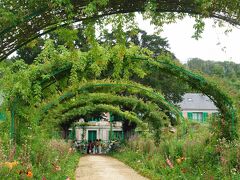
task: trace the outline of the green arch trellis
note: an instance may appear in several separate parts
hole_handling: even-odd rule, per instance
[[[120,106],[125,106],[129,108],[129,107],[133,110],[130,112],[136,112],[134,111],[140,112],[145,111],[148,113],[155,113],[159,110],[157,105],[149,102],[145,103],[145,102],[134,97],[129,97],[118,95],[113,95],[110,93],[90,93],[88,94],[84,94],[84,96],[81,94],[73,98],[78,101],[76,102],[67,102],[63,104],[64,108],[60,107],[57,111],[55,109],[54,112],[54,117],[58,116],[59,114],[63,114],[68,112],[76,108],[86,106],[89,104],[91,105],[100,104],[98,103],[110,104]],[[147,116],[151,116],[151,114],[147,114]],[[69,107],[65,107],[66,105],[68,106],[69,104]],[[160,118],[160,112],[158,118]],[[152,111],[150,110],[154,110],[154,112]],[[52,116],[52,115],[53,114],[49,115]]]
[[[89,105],[88,105],[80,107],[76,107],[76,108],[64,113],[63,116],[67,118],[57,120],[61,122],[60,123],[63,123],[63,120],[65,123],[66,119],[68,121],[72,119],[77,116],[86,115],[92,112],[100,111],[105,112],[109,111],[110,112],[115,113],[120,116],[125,118],[130,121],[135,123],[141,127],[145,129],[146,129],[147,126],[144,123],[137,115],[137,114],[133,112],[129,113],[129,111],[123,111],[112,105],[100,103],[101,104]],[[86,108],[87,110],[86,112],[82,112],[81,110],[83,110],[85,111]],[[43,122],[43,126],[45,123],[46,122]],[[55,122],[57,123],[55,124],[59,123],[60,122]]]
[[[146,61],[151,64],[156,66],[161,70],[178,77],[183,80],[187,82],[193,87],[197,89],[200,90],[209,96],[216,104],[222,114],[222,116],[224,119],[227,125],[223,125],[221,130],[227,138],[232,139],[236,138],[237,134],[235,126],[236,122],[235,109],[233,103],[229,97],[218,89],[218,88],[209,82],[204,78],[172,63],[164,61],[154,61],[144,58],[136,58],[134,59]],[[62,73],[68,72],[71,68],[71,64],[59,68],[50,75],[55,76]],[[46,80],[39,80],[44,88],[45,88],[54,83],[54,78]],[[197,84],[197,88],[196,87]]]
[[[92,105],[87,105],[82,107],[78,107],[68,112],[64,113],[64,120],[62,121],[66,122],[66,119],[69,123],[69,118],[72,123],[71,119],[75,119],[81,115],[86,115],[90,113],[99,112],[108,112],[113,113],[121,117],[125,120],[127,120],[134,123],[143,130],[147,130],[147,129],[149,126],[135,113],[131,111],[131,113],[128,111],[123,111],[117,107],[107,104],[96,104]],[[112,133],[112,131],[110,129],[110,133],[111,135]],[[111,140],[112,136],[112,134],[110,138]],[[44,122],[43,125],[44,127]],[[46,129],[48,128],[47,126]],[[87,108],[87,112],[86,110]],[[61,119],[60,120],[61,122]]]
[[[156,66],[161,70],[166,72],[167,73],[177,77],[183,80],[184,81],[188,82],[188,84],[194,88],[199,90],[209,96],[209,98],[213,100],[216,105],[219,109],[225,121],[230,124],[226,127],[222,126],[222,131],[227,131],[224,133],[228,133],[228,136],[232,138],[233,140],[237,136],[237,132],[235,127],[236,121],[237,123],[236,114],[236,110],[235,110],[233,102],[229,96],[220,90],[213,84],[209,82],[203,77],[188,70],[184,69],[184,68],[172,63],[164,61],[159,60],[155,61],[144,58],[133,57],[133,59],[140,60],[141,60],[149,64]],[[64,72],[65,71],[69,68],[70,70],[71,66],[64,68]],[[59,70],[58,73],[60,73]]]
[[[117,91],[122,90],[121,88],[134,89],[140,90],[140,91],[136,93],[140,94],[144,94],[144,96],[149,98],[149,102],[153,102],[157,105],[169,111],[173,112],[176,118],[181,120],[182,124],[184,122],[183,118],[180,112],[175,106],[168,102],[159,94],[148,89],[142,87],[138,85],[117,83],[111,83],[103,82],[105,83],[96,82],[93,84],[86,84],[81,87],[74,92],[68,92],[61,96],[59,98],[57,101],[49,103],[43,107],[43,112],[44,114],[48,114],[50,109],[56,108],[58,104],[62,102],[68,100],[68,101],[72,100],[69,98],[75,98],[77,94],[78,97],[84,96],[88,95],[85,93],[90,93],[86,91],[89,89],[92,92],[98,92],[98,90],[93,88],[103,88],[110,90],[108,89],[112,88],[117,88]],[[115,101],[113,100],[107,103],[111,104]],[[122,99],[126,98],[130,98],[127,96],[123,96]],[[63,111],[58,113],[63,114]],[[152,120],[154,120],[154,116],[153,115]],[[106,102],[106,98],[105,100],[102,102]],[[59,119],[55,117],[54,119]],[[43,114],[41,117],[43,118]],[[141,102],[138,100],[137,100],[137,101]],[[82,92],[83,94],[80,93]],[[146,107],[147,103],[145,106]]]
[[[88,84],[77,90],[77,92],[68,92],[58,98],[58,100],[53,103],[51,102],[47,104],[43,107],[43,113],[45,113],[45,116],[39,116],[43,119],[40,124],[44,126],[47,130],[48,122],[54,123],[55,127],[60,124],[65,122],[69,123],[70,122],[81,115],[85,115],[92,111],[103,110],[107,112],[111,112],[116,113],[125,119],[134,122],[141,127],[147,128],[142,123],[148,123],[153,131],[159,131],[159,127],[161,127],[164,123],[168,119],[166,114],[158,109],[153,110],[152,108],[148,108],[149,105],[153,105],[151,100],[146,104],[142,101],[137,98],[132,97],[115,95],[111,95],[111,93],[104,93],[86,92],[86,90],[91,88],[98,87],[102,88],[105,87],[109,88],[112,87],[120,89],[119,87],[139,89],[159,98],[159,97],[164,99],[156,100],[169,106],[171,112],[172,110],[176,111],[175,115],[181,119],[183,124],[184,124],[183,118],[178,110],[173,105],[169,103],[160,95],[156,93],[146,89],[139,87],[135,85],[127,84],[117,84],[109,83],[105,82],[105,84]],[[130,118],[127,114],[123,113],[127,110],[122,109],[125,111],[119,114],[117,111],[117,108],[113,105],[127,106],[132,108],[126,111],[133,113],[135,117],[134,119]],[[58,109],[57,105],[59,105],[61,101],[63,101],[69,104],[75,104],[71,106]],[[142,118],[138,119],[138,118],[136,113],[141,111],[148,112],[147,115]],[[181,132],[183,136],[186,130],[184,125],[184,127]],[[74,103],[70,101],[69,97],[74,98]],[[104,95],[103,96],[96,98],[97,95]],[[55,112],[48,112],[52,109]],[[87,99],[93,96],[93,99]],[[80,91],[84,91],[82,95]],[[47,127],[43,125],[47,123]],[[126,102],[126,99],[131,101]],[[50,128],[52,132],[52,125]],[[121,112],[122,108],[119,107]],[[66,104],[61,103],[64,106]],[[76,100],[79,99],[79,101]]]
[[[157,93],[149,90],[149,89],[141,87],[142,86],[132,84],[116,83],[118,82],[112,83],[106,83],[108,82],[101,83],[101,81],[99,82],[95,82],[94,84],[90,84],[93,83],[83,85],[83,86],[76,90],[78,93],[83,92],[87,90],[92,88],[105,87],[119,87],[134,88],[140,90],[145,93],[148,94],[150,94],[154,96],[154,98],[159,98],[159,103],[163,105],[169,110],[170,110],[174,111],[175,115],[182,120],[184,120],[181,118],[183,118],[179,110],[172,104],[167,101],[164,97]],[[57,103],[73,97],[76,95],[76,92],[67,92],[58,99]],[[53,108],[56,103],[52,102],[48,104],[43,108],[44,113],[45,111],[46,113],[49,109]]]

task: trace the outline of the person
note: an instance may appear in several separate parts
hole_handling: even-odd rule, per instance
[[[92,141],[90,140],[88,144],[87,150],[87,154],[93,153],[92,152]]]
[[[102,144],[101,139],[99,139],[98,144],[98,153],[101,154],[102,152]]]
[[[93,151],[92,151],[94,155],[96,152],[96,140],[94,140],[93,144],[92,142],[92,147]]]
[[[95,141],[92,141],[92,147],[91,145],[92,150],[92,154],[94,154],[94,149],[95,151],[94,147]]]
[[[98,153],[98,151],[99,141],[100,140],[96,139],[95,144],[95,151],[97,155]]]

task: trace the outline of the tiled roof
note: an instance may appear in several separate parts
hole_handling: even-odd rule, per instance
[[[179,103],[179,107],[180,106],[182,110],[213,110],[215,111],[219,109],[214,105],[214,104],[211,99],[207,96],[199,93],[186,93],[183,97],[183,101]]]

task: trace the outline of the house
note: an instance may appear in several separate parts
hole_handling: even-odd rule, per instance
[[[103,115],[102,118],[93,118],[86,120],[82,119],[82,118],[77,122],[75,124],[75,135],[77,142],[83,142],[94,141],[97,139],[101,139],[101,141],[106,142],[110,140],[122,140],[124,135],[123,134],[123,126],[122,121],[114,120],[113,116],[109,113],[104,113],[104,117]]]
[[[187,93],[185,94],[184,94],[182,102],[179,103],[179,105],[181,109],[183,117],[188,119],[191,120],[196,120],[201,122],[205,122],[207,119],[209,117],[216,113],[218,113],[218,109],[214,104],[212,100],[207,96],[200,93]]]

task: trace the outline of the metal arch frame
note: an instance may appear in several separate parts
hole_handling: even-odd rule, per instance
[[[145,93],[149,93],[157,98],[159,98],[161,103],[170,111],[174,111],[175,115],[180,118],[180,119],[184,124],[184,119],[180,111],[172,104],[166,100],[165,99],[164,97],[157,93],[144,88],[136,85],[119,83],[106,83],[106,82],[104,83],[88,84],[83,85],[83,86],[76,90],[78,93],[85,92],[88,88],[101,87],[120,87],[133,88],[138,89],[145,92]],[[74,92],[66,92],[65,94],[59,97],[58,102],[60,102],[70,98],[75,97],[75,95],[78,95]],[[43,112],[46,113],[47,113],[48,110],[54,107],[55,103],[54,102],[50,102],[43,108]]]
[[[68,114],[69,118],[70,116],[72,120],[73,119],[71,114],[71,112],[77,111],[82,108],[86,108],[87,107],[92,111],[94,111],[92,112],[101,110],[108,111],[106,110],[117,113],[117,109],[121,112],[123,112],[125,114],[124,112],[131,112],[131,116],[132,114],[137,121],[135,123],[139,124],[143,127],[144,127],[144,123],[141,119],[136,116],[138,115],[133,115],[136,113],[129,111],[124,111],[120,109],[119,109],[112,105],[113,104],[98,103],[93,106],[89,106],[89,105],[77,107],[68,111],[65,112],[64,115]],[[76,116],[75,114],[74,117],[82,114],[77,112],[76,112]],[[107,108],[107,107],[111,108],[110,110],[108,109]]]
[[[147,126],[140,118],[135,115],[135,113],[127,114],[127,111],[122,111],[121,109],[117,109],[117,108],[111,105],[107,104],[101,104],[103,103],[92,106],[86,106],[78,107],[75,109],[70,110],[70,112],[76,110],[78,110],[78,112],[76,114],[72,115],[70,114],[68,119],[66,120],[71,121],[81,114],[82,113],[79,113],[79,109],[88,107],[91,112],[97,111],[99,110],[104,111],[108,111],[113,112],[120,116],[125,118],[130,121],[135,122],[135,123],[144,129],[148,128],[147,127]],[[135,120],[133,121],[132,120],[132,119],[128,116],[130,116]],[[112,134],[110,131],[110,137],[111,139]],[[63,114],[67,114],[67,111],[66,113]],[[110,111],[109,109],[110,107]]]
[[[231,137],[229,138],[234,139],[238,137],[237,132],[235,127],[236,121],[236,109],[235,109],[232,101],[221,91],[217,89],[214,92],[214,86],[211,85],[206,79],[183,68],[171,63],[163,61],[159,61],[159,60],[152,62],[148,60],[150,59],[144,58],[138,58],[134,57],[134,59],[142,60],[152,64],[158,67],[163,70],[167,70],[167,72],[165,73],[171,74],[177,77],[178,77],[179,73],[183,73],[187,78],[179,78],[185,81],[194,88],[197,89],[194,85],[194,84],[201,85],[202,87],[198,89],[200,90],[211,98],[217,105],[221,107],[221,104],[225,109],[220,108],[220,110],[222,114],[230,117],[232,119],[225,119],[226,122],[231,121],[231,129],[229,126],[229,130],[226,130],[230,133]],[[56,71],[50,74],[50,75],[54,77],[56,75],[62,72],[71,68],[71,65],[67,66],[62,70]],[[49,81],[47,80],[42,80],[40,85],[45,85],[43,84]],[[203,88],[204,87],[208,87],[209,91],[206,92]],[[192,80],[197,82],[191,83]],[[48,85],[43,88],[43,89],[50,85],[48,83]],[[217,93],[217,95],[215,94],[213,93]],[[217,98],[218,96],[219,94],[219,98]],[[225,101],[222,103],[220,102]],[[189,80],[186,79],[189,78]],[[13,119],[14,121],[14,116]]]
[[[99,104],[92,106],[86,106],[78,107],[74,109],[71,109],[70,112],[77,111],[74,115],[70,114],[68,116],[70,117],[67,117],[67,121],[71,121],[81,114],[79,111],[80,109],[88,107],[87,108],[92,112],[101,110],[102,111],[108,111],[113,112],[122,117],[123,117],[128,120],[132,122],[135,122],[136,124],[144,129],[148,128],[147,127],[147,124],[140,119],[136,114],[130,111],[131,114],[127,114],[128,111],[122,111],[122,110],[117,108],[114,106],[108,104],[104,104],[100,103]],[[110,141],[112,138],[112,122],[110,117]],[[63,113],[66,114],[70,111]],[[57,122],[57,124],[61,123],[62,122]],[[86,114],[88,114],[87,112]],[[130,117],[131,115],[131,119]]]
[[[114,104],[118,105],[117,104],[122,101],[117,98],[121,98],[121,96],[119,95],[112,95],[115,99],[108,102],[107,99],[108,95],[112,93],[101,93],[100,94],[105,96],[99,99],[101,100],[99,102],[95,102],[93,103],[94,99],[86,100],[86,102],[96,104],[101,103],[112,105]],[[82,106],[86,106],[88,104],[81,104],[81,101],[67,108],[60,109],[59,112],[60,114],[65,113],[72,110],[72,109],[77,108]],[[144,104],[146,103],[142,101],[137,98],[127,96],[123,96],[123,98],[128,99],[130,99],[134,101],[140,103],[138,104],[143,104],[146,106],[142,108],[146,110],[147,110],[147,105],[149,104]],[[48,115],[49,113],[50,108],[47,104],[45,107],[46,107],[44,111],[43,109],[44,115]],[[86,97],[81,97],[81,94],[74,94],[78,96],[77,97],[78,98],[83,99]],[[131,111],[131,112],[135,110],[134,105],[130,103],[128,104],[131,108],[132,106],[134,110]],[[183,118],[181,115],[180,118],[184,124]],[[91,97],[92,93],[88,93],[89,97],[90,95]],[[98,94],[100,93],[93,93],[94,94],[93,96]],[[155,103],[158,107],[158,104],[154,102],[154,105]],[[124,104],[124,102],[123,102],[119,104]],[[51,107],[53,108],[53,104]],[[86,95],[85,92],[84,95]],[[76,97],[76,96],[74,96],[72,97]],[[69,98],[68,100],[70,100]],[[115,102],[116,100],[116,104]],[[55,105],[54,107],[56,107]]]
[[[204,93],[219,107],[220,105],[224,105],[225,108],[230,109],[231,112],[230,113],[232,117],[232,128],[234,132],[236,132],[235,127],[235,115],[236,111],[233,105],[233,103],[223,92],[219,91],[217,91],[213,92],[214,87],[210,84],[208,82],[205,78],[188,70],[187,70],[182,67],[175,65],[175,64],[164,61],[158,61],[160,60],[154,61],[149,61],[149,59],[145,58],[136,57],[132,57],[132,59],[141,60],[142,60],[148,63],[166,71],[167,70],[168,72],[165,73],[171,74],[179,78],[179,76],[176,76],[180,73],[181,73],[186,76],[184,77],[188,77],[191,79],[189,80],[182,78],[179,79],[182,79],[192,86],[193,88],[198,89],[204,92],[205,91],[200,88],[207,87],[210,87],[208,88],[212,90],[209,92],[215,93],[215,95],[208,92],[209,93]],[[191,84],[191,80],[193,80],[197,82],[194,84],[203,85],[199,88],[193,87],[195,85]],[[217,101],[216,100],[216,92],[219,96],[221,100],[220,102],[219,97]],[[66,70],[69,68],[69,69],[72,67],[70,65],[63,70]],[[223,99],[224,101],[223,103],[219,105],[219,101],[220,103]],[[57,74],[54,71],[53,76]],[[63,71],[58,71],[58,73],[61,73]],[[174,74],[174,70],[178,71],[176,72]],[[44,81],[41,81],[41,83],[44,83]],[[168,71],[170,70],[172,70],[172,71]],[[221,107],[220,110],[222,110]]]
[[[167,71],[166,73],[177,77],[181,79],[186,82],[195,89],[199,89],[199,90],[207,95],[217,106],[220,110],[223,115],[225,115],[230,116],[231,120],[231,133],[233,140],[236,136],[237,138],[237,133],[235,125],[237,120],[236,117],[236,110],[234,107],[233,103],[227,95],[217,89],[212,85],[203,77],[175,64],[166,61],[162,61],[158,60],[152,61],[148,58],[136,57],[132,57],[132,59],[141,60],[145,61],[145,62],[158,67],[159,68],[165,71]],[[205,93],[205,90],[201,89],[204,87],[208,87],[209,91]],[[186,78],[178,77],[181,72]],[[201,88],[198,88],[193,85],[201,85]],[[69,66],[69,70],[71,68],[70,64]],[[44,80],[40,82],[44,83]],[[195,82],[191,84],[191,81]],[[222,109],[222,105],[224,108],[226,109]],[[219,96],[221,98],[216,98]],[[216,91],[212,90],[216,89]],[[186,79],[189,78],[190,80]],[[226,112],[223,111],[228,111]]]
[[[83,10],[87,4],[87,2],[80,2],[73,0],[72,5],[74,6],[73,13],[81,14],[76,17],[70,19],[65,12],[63,6],[58,7],[57,9],[53,9],[48,7],[40,7],[34,12],[30,13],[13,24],[7,27],[0,32],[1,37],[0,41],[3,46],[0,46],[0,60],[2,60],[19,48],[42,35],[52,31],[58,28],[74,22],[79,22],[87,19],[104,17],[109,15],[122,13],[141,12],[145,12],[145,6],[148,1],[146,0],[141,0],[141,4],[137,1],[126,1],[115,3],[110,1],[105,7],[98,7],[98,11],[101,13],[95,13],[91,15],[84,14]],[[162,2],[158,1],[156,12],[172,12],[190,14],[197,15],[201,15],[201,11],[196,8],[194,1],[189,0],[189,2],[187,3],[180,1],[170,2],[164,1]],[[217,19],[221,19],[230,23],[234,25],[240,25],[240,22],[235,18],[230,16],[227,12],[223,16],[224,12],[222,14],[213,9],[209,14],[209,16]],[[27,38],[21,42],[21,38],[24,34],[28,34],[28,38]],[[35,27],[30,27],[32,22]],[[29,30],[33,31],[27,33],[24,31],[29,31]],[[15,36],[11,39],[9,39],[10,36]],[[52,18],[56,15],[56,19]],[[8,39],[4,41],[4,37]]]

